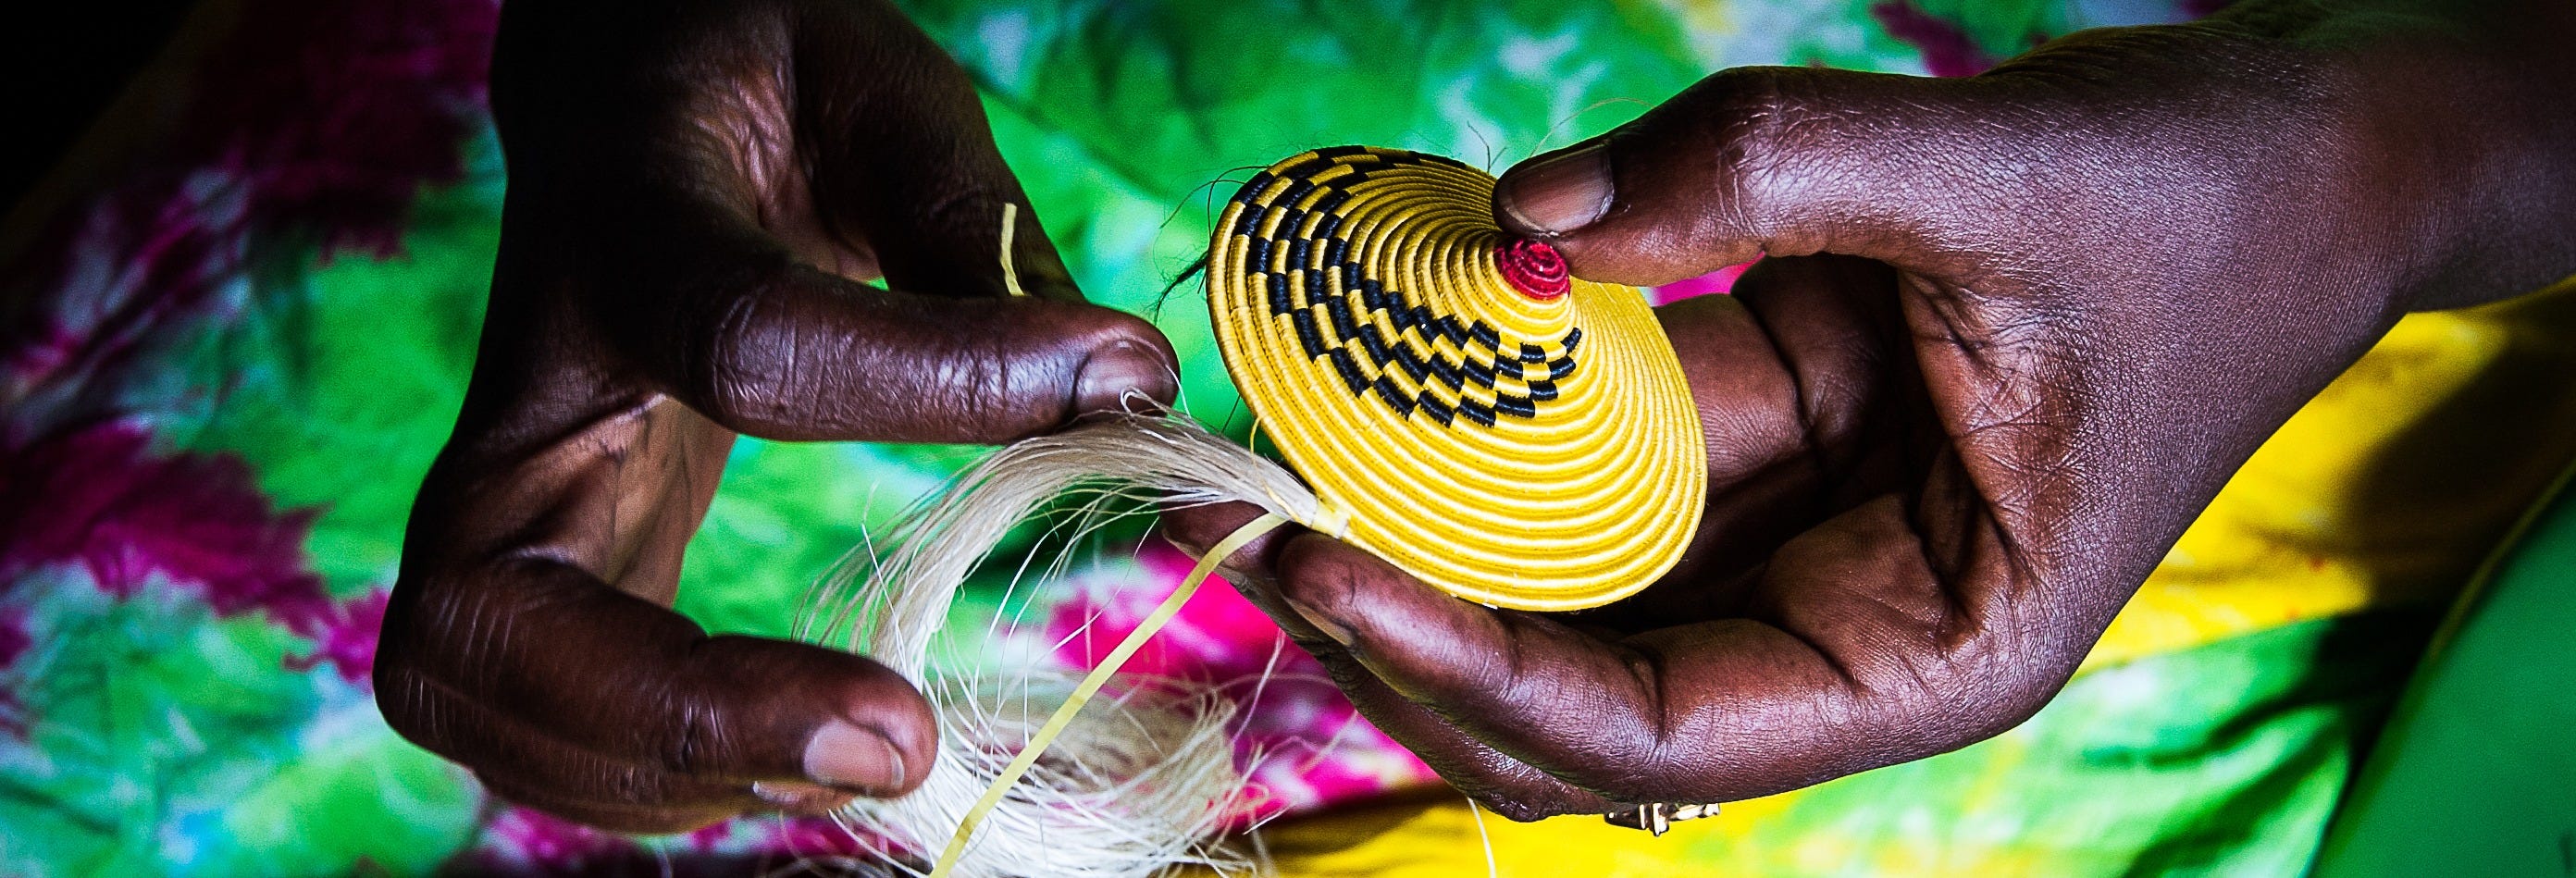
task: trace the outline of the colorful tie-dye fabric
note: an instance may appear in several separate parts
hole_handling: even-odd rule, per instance
[[[620,839],[490,800],[467,773],[391,734],[374,708],[365,676],[412,492],[451,424],[471,361],[497,230],[503,172],[480,100],[495,7],[489,0],[243,0],[234,16],[206,16],[110,129],[127,149],[101,151],[0,269],[9,309],[0,347],[0,772],[0,874],[325,874],[433,871],[735,873],[850,847],[829,823],[759,817],[665,839]],[[1579,818],[1489,827],[1502,867],[1516,874],[2113,874],[2301,869],[2350,770],[2446,596],[2569,450],[2571,297],[2566,294],[2411,320],[2259,456],[2177,549],[2066,695],[2021,730],[1958,753],[1738,807],[1659,842]],[[1441,152],[1494,167],[1602,130],[1721,66],[1779,62],[1960,75],[2078,26],[2185,18],[2202,10],[2151,0],[1737,0],[1733,2],[1057,3],[919,0],[907,6],[977,77],[999,138],[1087,291],[1106,304],[1156,315],[1181,352],[1193,412],[1246,431],[1194,302],[1158,309],[1160,290],[1201,250],[1225,174],[1320,144],[1361,142]],[[1484,866],[1472,818],[1424,767],[1356,716],[1314,665],[1236,594],[1209,588],[1135,661],[1137,670],[1231,680],[1264,673],[1245,730],[1282,869],[1295,874],[1455,874]],[[942,447],[744,442],[688,557],[680,608],[715,630],[784,636],[814,575],[976,452]],[[976,582],[959,606],[961,655],[1085,666],[1172,587],[1188,563],[1131,529],[1045,583]],[[1724,291],[1720,275],[1658,292],[1663,297]],[[1000,613],[1023,624],[986,642],[983,623]]]

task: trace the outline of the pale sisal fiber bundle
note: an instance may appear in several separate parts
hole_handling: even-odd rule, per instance
[[[1234,704],[1213,685],[1171,680],[1129,681],[1104,700],[1108,712],[1071,721],[1083,702],[1151,634],[1231,549],[1287,520],[1338,533],[1343,522],[1282,467],[1179,416],[1123,414],[999,449],[901,516],[877,552],[859,551],[820,584],[798,634],[873,657],[905,675],[931,699],[941,724],[938,756],[920,790],[892,800],[859,799],[845,813],[859,835],[917,854],[950,844],[930,873],[969,876],[1146,876],[1187,864],[1234,871],[1249,864],[1216,846],[1213,839],[1247,794],[1230,735]],[[1042,509],[1072,499],[1074,538],[1141,504],[1184,506],[1241,500],[1269,513],[1211,550],[1188,580],[1084,681],[1043,673],[1020,679],[942,676],[928,660],[957,588],[1013,529]],[[991,810],[978,816],[979,793]],[[906,861],[893,866],[921,875]]]

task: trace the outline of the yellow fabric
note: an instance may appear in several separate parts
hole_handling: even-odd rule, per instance
[[[1506,279],[1495,252],[1507,239],[1491,220],[1492,176],[1464,164],[1418,153],[1345,147],[1292,156],[1258,175],[1230,203],[1210,244],[1210,304],[1220,350],[1250,409],[1297,472],[1350,521],[1345,539],[1462,598],[1515,609],[1561,610],[1606,604],[1645,586],[1676,562],[1697,524],[1706,491],[1705,444],[1680,363],[1638,289],[1577,280],[1562,294],[1527,293]]]
[[[2192,646],[2276,625],[2394,602],[2448,599],[2576,449],[2576,280],[2524,297],[2478,308],[2410,315],[2261,446],[2177,543],[2089,655],[2086,668]]]
[[[1263,831],[1262,841],[1283,875],[1299,878],[1461,878],[1488,874],[1478,823],[1492,841],[1494,866],[1500,875],[1551,878],[1559,876],[1672,875],[1673,867],[1657,855],[1684,836],[1730,821],[1740,823],[1763,803],[1728,804],[1724,815],[1677,824],[1663,839],[1653,839],[1637,830],[1613,826],[1596,817],[1568,817],[1533,823],[1517,823],[1469,808],[1463,799],[1451,793],[1436,801],[1396,803],[1335,813],[1326,818],[1295,821]]]
[[[2450,596],[2576,450],[2576,277],[2540,293],[2475,309],[2411,315],[2276,433],[2244,466],[2178,543],[2097,645],[2084,671],[2294,622],[2400,602],[2443,600]],[[1262,839],[1286,876],[1400,878],[1486,874],[1474,815],[1461,799],[1445,796],[1423,804],[1335,813],[1272,827]],[[1710,864],[1685,862],[1688,833],[1760,833],[1767,819],[1794,809],[1806,790],[1728,805],[1720,816],[1679,825],[1661,840],[1580,815],[1524,824],[1485,817],[1502,876],[1650,876],[1707,874]],[[1959,864],[1889,864],[1896,874],[2041,874],[2009,863],[1981,862],[1962,873]]]

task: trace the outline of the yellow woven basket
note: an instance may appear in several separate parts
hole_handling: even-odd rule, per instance
[[[1705,448],[1697,415],[1675,355],[1639,289],[1571,279],[1552,248],[1508,237],[1491,222],[1492,176],[1456,161],[1420,153],[1353,146],[1312,151],[1286,159],[1255,176],[1230,202],[1212,241],[1208,279],[1216,336],[1233,380],[1288,462],[1349,525],[1341,537],[1464,599],[1514,609],[1569,610],[1606,604],[1642,588],[1675,564],[1698,523],[1706,490]]]

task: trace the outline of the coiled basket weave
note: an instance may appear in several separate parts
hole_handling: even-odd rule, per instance
[[[1570,278],[1560,256],[1545,244],[1510,237],[1491,221],[1494,177],[1455,160],[1407,151],[1350,146],[1308,151],[1259,172],[1231,200],[1212,241],[1208,277],[1215,334],[1232,377],[1282,455],[1347,527],[1339,536],[1456,595],[1491,607],[1567,611],[1608,603],[1641,589],[1677,562],[1697,524],[1706,490],[1705,451],[1699,421],[1673,349],[1639,289]]]

